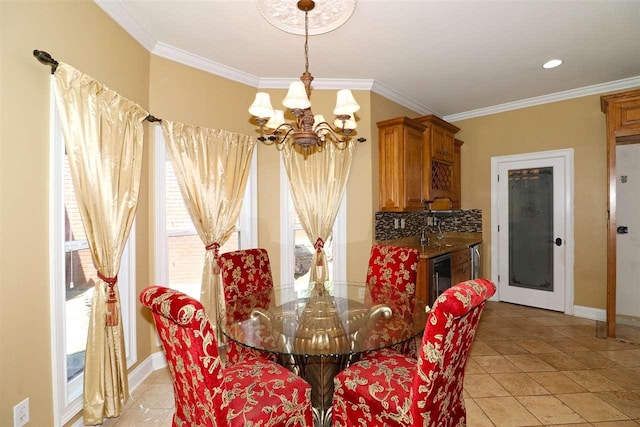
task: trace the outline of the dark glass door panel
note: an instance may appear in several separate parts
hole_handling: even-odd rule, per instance
[[[542,168],[520,169],[509,170],[509,286],[553,292],[554,288],[554,247],[556,243],[553,236],[553,166]]]

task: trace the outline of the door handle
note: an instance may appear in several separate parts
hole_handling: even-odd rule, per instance
[[[553,243],[557,246],[561,246],[562,244],[562,239],[560,238],[556,238],[555,241],[550,241],[548,242]]]

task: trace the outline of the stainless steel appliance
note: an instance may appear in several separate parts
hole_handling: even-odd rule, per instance
[[[482,266],[481,262],[481,258],[482,247],[480,243],[470,246],[471,273],[471,279],[474,279],[482,277],[482,272],[481,270]]]
[[[431,282],[430,285],[430,304],[432,305],[437,297],[445,290],[451,287],[452,276],[451,265],[451,256],[449,253],[430,259]]]

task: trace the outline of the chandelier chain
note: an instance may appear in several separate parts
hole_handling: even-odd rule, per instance
[[[271,105],[268,93],[258,92],[254,101],[249,110],[260,127],[261,136],[257,139],[268,145],[275,145],[280,151],[290,139],[293,144],[304,149],[305,157],[309,148],[314,147],[321,149],[329,140],[337,149],[345,149],[349,144],[351,134],[356,127],[354,114],[360,107],[353,97],[350,90],[346,89],[338,91],[334,113],[336,117],[334,123],[335,127],[330,124],[320,115],[314,115],[310,106],[311,83],[314,79],[309,70],[309,17],[308,12],[314,8],[315,4],[314,0],[299,0],[297,4],[299,10],[304,11],[304,39],[305,70],[299,82],[292,82],[283,103],[296,118],[295,123],[285,122],[283,110],[274,110]],[[357,138],[357,142],[364,142],[366,138]],[[265,127],[269,132],[265,137]]]
[[[308,50],[308,13],[309,12],[305,11],[305,48],[304,46],[305,52],[305,71],[307,74],[309,69]]]

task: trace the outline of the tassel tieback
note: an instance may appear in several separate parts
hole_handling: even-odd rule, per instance
[[[323,239],[319,237],[316,241],[314,245],[317,254],[317,258],[316,265],[319,266],[323,266],[324,262],[323,257],[321,257],[323,246],[324,248],[324,243]]]
[[[98,278],[107,283],[108,287],[108,293],[106,305],[106,326],[117,326],[119,321],[119,315],[117,307],[117,298],[115,290],[115,286],[118,279],[117,275],[111,278],[104,276],[99,270],[97,273]]]
[[[219,257],[219,251],[220,247],[219,243],[215,242],[213,243],[208,245],[204,248],[208,251],[210,250],[214,250],[214,260],[213,273],[215,274],[219,274],[220,272]]]

